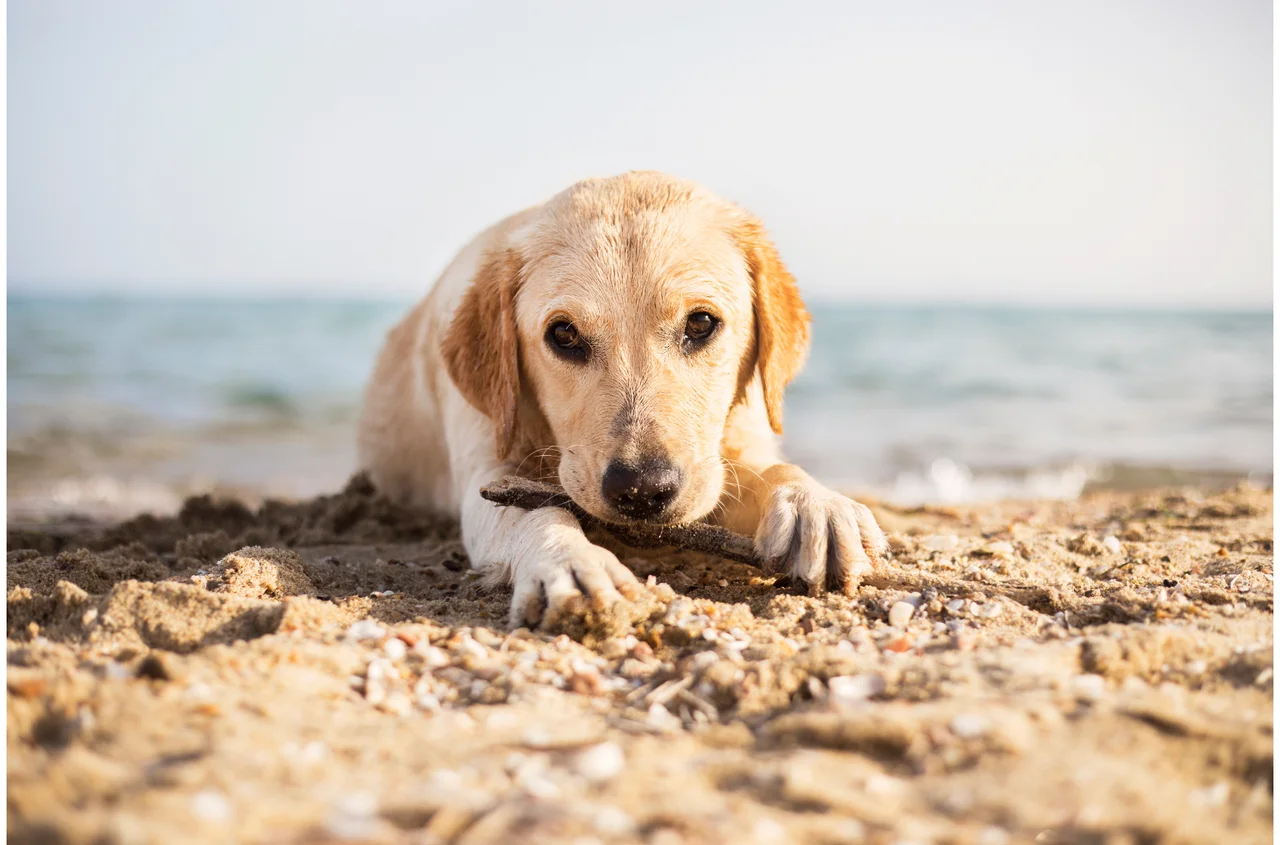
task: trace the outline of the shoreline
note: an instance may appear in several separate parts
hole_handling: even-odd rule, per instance
[[[1071,501],[1089,495],[1112,492],[1136,493],[1175,488],[1210,494],[1243,484],[1266,490],[1274,484],[1273,473],[1232,468],[1184,467],[1122,463],[1094,464],[1071,462],[1040,468],[1014,467],[983,467],[976,470],[941,460],[962,485],[946,477],[929,479],[929,472],[903,472],[894,482],[841,484],[824,481],[850,497],[905,507],[925,504],[970,505],[996,504],[1002,501],[1048,499]],[[161,517],[174,516],[189,497],[204,495],[235,499],[257,509],[270,500],[297,504],[342,488],[341,473],[327,472],[300,484],[296,480],[286,487],[248,483],[215,483],[197,478],[181,483],[153,472],[149,474],[94,473],[78,477],[71,474],[25,473],[11,474],[8,481],[7,523],[33,528],[59,522],[90,522],[103,525],[127,520],[146,513]]]
[[[1218,491],[1091,492],[1074,500],[875,507],[892,545],[892,559],[852,597],[795,595],[752,568],[692,554],[614,549],[651,586],[622,621],[604,618],[564,634],[507,630],[505,589],[487,589],[469,574],[454,525],[389,505],[356,480],[338,494],[254,508],[205,496],[188,500],[175,517],[140,517],[113,525],[10,526],[8,540],[9,819],[15,841],[89,842],[104,834],[139,842],[258,840],[387,842],[683,842],[1020,842],[1053,830],[1061,843],[1136,836],[1164,843],[1271,841],[1273,744],[1273,492],[1245,485]]]

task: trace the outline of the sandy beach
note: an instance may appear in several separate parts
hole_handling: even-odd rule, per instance
[[[1272,841],[1273,523],[1271,491],[1243,485],[1223,492],[1094,493],[1076,501],[909,508],[872,503],[892,541],[892,559],[852,598],[796,595],[751,567],[686,553],[615,550],[650,586],[626,627],[591,625],[567,633],[506,630],[507,591],[486,589],[469,574],[455,525],[394,508],[357,479],[338,495],[256,509],[197,497],[172,518],[141,517],[109,528],[73,522],[8,530],[8,817],[10,842],[708,843],[1187,843]]]

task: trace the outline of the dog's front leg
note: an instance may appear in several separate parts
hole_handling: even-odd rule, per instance
[[[582,614],[588,605],[601,610],[639,595],[640,586],[634,574],[619,562],[614,554],[589,542],[576,518],[565,509],[550,507],[527,511],[512,507],[500,507],[481,498],[479,488],[516,471],[514,466],[506,465],[472,474],[462,495],[461,520],[462,538],[473,567],[483,572],[492,583],[511,583],[514,590],[510,615],[511,626],[536,627],[540,622],[550,628],[566,617]]]
[[[887,541],[869,508],[820,484],[798,467],[784,463],[758,466],[736,461],[737,499],[752,513],[739,515],[735,521],[749,531],[753,525],[756,551],[773,571],[787,574],[809,585],[811,595],[833,588],[851,596],[873,565],[883,559],[888,547]]]

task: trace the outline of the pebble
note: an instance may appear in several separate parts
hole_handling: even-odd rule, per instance
[[[1072,677],[1071,682],[1071,691],[1079,698],[1090,701],[1096,701],[1103,697],[1106,687],[1105,679],[1101,676],[1096,674],[1082,674]]]
[[[191,803],[191,812],[203,822],[218,824],[224,824],[231,820],[232,808],[228,799],[217,790],[209,789],[204,789],[192,796]]]
[[[979,836],[978,841],[978,845],[1006,845],[1010,840],[1009,834],[1001,827],[991,826],[984,829]]]
[[[358,840],[370,838],[375,828],[375,815],[377,808],[376,796],[366,791],[360,790],[344,795],[336,804],[325,825],[327,834],[339,839]]]
[[[995,556],[1009,558],[1014,556],[1015,550],[1011,542],[1005,541],[989,542],[984,548],[985,551]]]
[[[603,806],[595,814],[593,820],[593,826],[597,833],[605,836],[616,837],[623,837],[632,833],[636,826],[633,818],[624,811],[616,807],[610,806]]]
[[[383,711],[395,715],[402,715],[412,710],[413,704],[408,695],[401,691],[394,691],[385,697],[380,706]]]
[[[197,702],[206,702],[212,699],[213,695],[213,690],[209,685],[202,682],[191,683],[185,690],[183,694],[186,699]]]
[[[962,612],[965,605],[964,600],[957,598],[947,603],[946,608],[949,613],[958,614]]]
[[[992,601],[983,605],[980,614],[981,618],[993,619],[1002,615],[1004,611],[1003,604],[998,601]]]
[[[828,682],[828,691],[837,704],[853,704],[883,693],[886,687],[883,677],[874,673],[866,673],[858,675],[832,677]]]
[[[613,742],[603,742],[585,749],[576,755],[573,762],[573,770],[591,783],[602,783],[611,780],[621,773],[625,767],[625,755],[621,747]]]
[[[959,544],[959,539],[957,535],[932,535],[925,538],[921,541],[922,547],[929,551],[949,551],[955,549]]]
[[[387,640],[383,645],[383,649],[389,659],[393,661],[398,661],[404,658],[407,652],[407,645],[400,639],[393,637]]]
[[[477,659],[485,658],[488,654],[488,650],[482,645],[473,639],[467,637],[461,639],[457,645],[458,651],[465,656],[470,656]]]
[[[674,715],[663,705],[656,702],[649,707],[647,714],[647,722],[654,727],[664,730],[672,730],[679,729],[682,725],[678,717]]]
[[[361,641],[371,639],[382,639],[385,634],[385,628],[375,620],[365,618],[354,623],[348,628],[346,636],[351,641]]]
[[[888,620],[890,625],[897,628],[905,627],[915,612],[915,607],[911,604],[905,601],[897,601],[890,609],[888,615]]]
[[[1229,796],[1229,785],[1224,781],[1220,781],[1212,786],[1193,790],[1189,796],[1192,804],[1206,808],[1212,808],[1221,806],[1226,802]]]
[[[973,739],[984,735],[990,727],[986,718],[978,714],[959,714],[950,723],[951,732],[962,739]]]
[[[553,781],[541,774],[533,774],[521,779],[520,786],[527,795],[534,798],[549,800],[559,797],[561,791],[558,785]]]
[[[787,832],[783,826],[773,819],[766,817],[760,817],[753,825],[752,831],[754,840],[761,843],[783,843],[788,841]]]
[[[439,668],[449,665],[451,661],[447,653],[443,650],[437,647],[429,645],[424,639],[414,647],[414,651],[422,657],[426,666],[430,669]]]
[[[1102,542],[1102,546],[1109,552],[1113,554],[1119,554],[1124,550],[1120,540],[1113,535],[1107,535]]]

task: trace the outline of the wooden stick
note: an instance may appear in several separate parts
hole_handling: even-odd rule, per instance
[[[700,523],[681,525],[662,525],[639,522],[623,524],[605,522],[592,516],[575,503],[561,487],[508,475],[499,481],[480,488],[481,497],[496,504],[529,510],[545,507],[558,507],[570,511],[584,527],[597,526],[611,533],[628,545],[639,548],[670,547],[712,555],[763,569],[761,560],[756,556],[752,539],[719,526]]]

